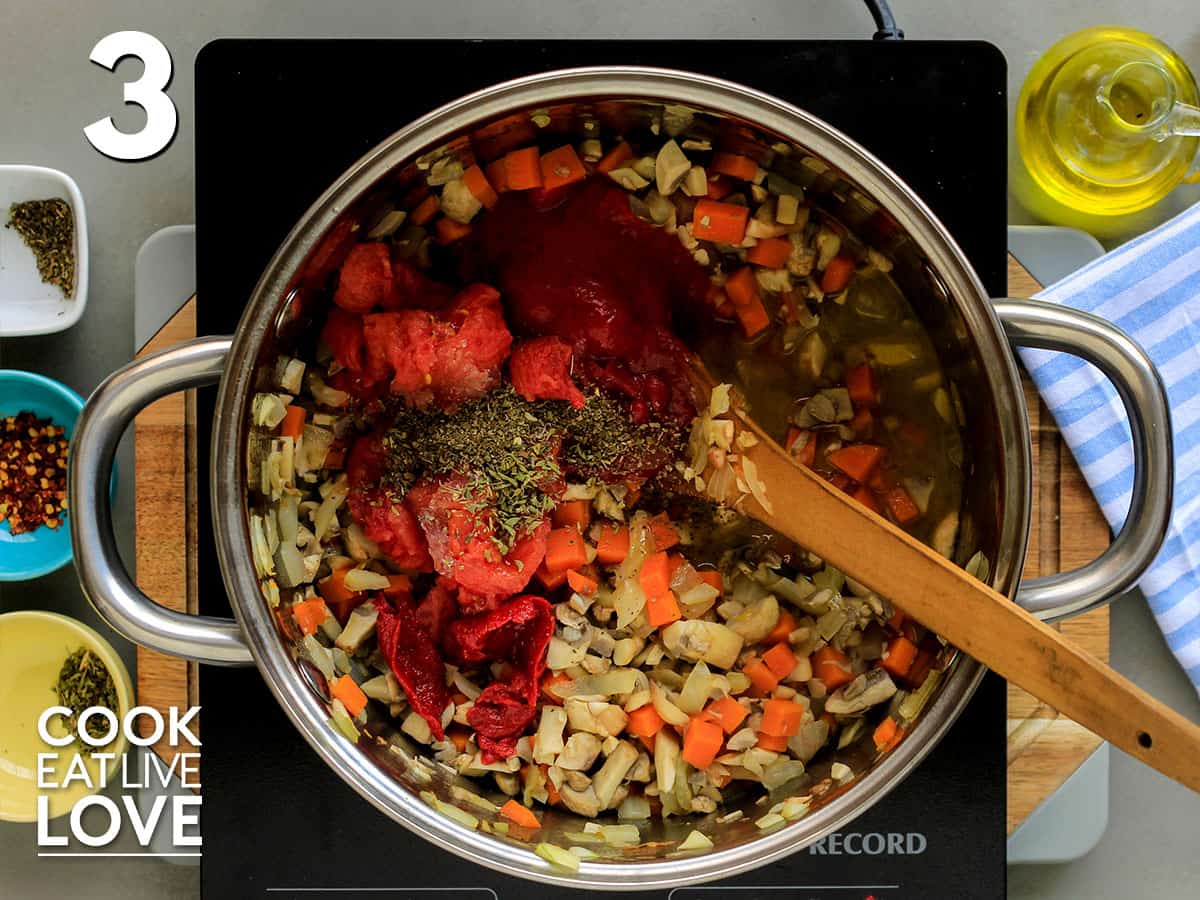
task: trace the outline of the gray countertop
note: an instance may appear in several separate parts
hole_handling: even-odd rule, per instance
[[[220,36],[601,37],[862,38],[872,31],[868,15],[857,0],[745,0],[739,3],[699,0],[536,3],[531,0],[351,0],[338,4],[315,0],[208,0],[204,3],[149,4],[136,0],[83,4],[61,0],[4,0],[5,38],[0,62],[0,162],[41,164],[61,169],[75,177],[86,199],[91,250],[91,296],[84,320],[63,335],[0,341],[0,366],[50,373],[85,394],[133,354],[133,257],[144,239],[163,226],[193,221],[192,120],[192,59],[205,42]],[[1098,849],[1073,864],[1010,868],[1010,894],[1013,898],[1174,896],[1200,880],[1196,836],[1200,828],[1200,800],[1114,751],[1111,823]],[[1119,21],[1156,33],[1200,68],[1200,15],[1191,3],[1150,0],[1132,7],[1117,0],[1022,0],[1004,3],[896,0],[893,8],[910,39],[987,39],[1002,48],[1010,63],[1010,105],[1031,62],[1057,37],[1084,26]],[[140,126],[141,111],[120,107],[121,82],[138,76],[138,63],[123,61],[114,76],[87,62],[92,47],[104,34],[134,28],[157,36],[172,53],[176,72],[169,90],[179,110],[180,126],[175,142],[154,160],[127,165],[101,156],[83,138],[84,126],[108,114],[129,131]],[[0,895],[27,900],[65,895],[173,900],[199,896],[198,870],[150,861],[110,860],[100,869],[84,860],[64,861],[47,880],[44,867],[31,858],[31,837],[13,826],[0,826]],[[1113,605],[1113,661],[1122,671],[1191,718],[1200,720],[1200,701],[1172,660],[1142,600],[1130,596]],[[0,586],[0,611],[36,607],[62,610],[103,628],[80,594],[72,572],[70,568],[32,583]],[[115,519],[127,558],[132,547],[132,484],[125,478],[119,488]],[[1162,217],[1200,197],[1200,185],[1180,190],[1155,213]],[[1030,221],[1015,206],[1009,221]],[[133,471],[127,447],[122,471]],[[117,640],[128,660],[133,648]]]

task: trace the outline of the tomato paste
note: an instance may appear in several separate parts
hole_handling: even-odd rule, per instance
[[[483,218],[463,249],[460,269],[467,280],[495,284],[501,290],[508,325],[520,334],[559,337],[572,345],[579,357],[575,368],[594,381],[649,405],[648,413],[686,423],[694,414],[687,372],[688,352],[673,330],[673,317],[701,310],[709,285],[707,271],[695,262],[676,237],[634,216],[626,193],[606,180],[594,180],[553,192],[507,192]]]

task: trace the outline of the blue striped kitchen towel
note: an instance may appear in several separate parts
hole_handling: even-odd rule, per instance
[[[1157,365],[1168,391],[1175,443],[1176,477],[1172,524],[1161,552],[1140,583],[1170,648],[1200,692],[1200,207],[1199,203],[1158,228],[1114,250],[1043,291],[1038,297],[1096,314],[1116,324],[1142,345]],[[1119,528],[1127,512],[1133,477],[1131,439],[1121,402],[1111,384],[1095,368],[1074,357],[1050,351],[1023,349],[1021,355],[1113,529]]]

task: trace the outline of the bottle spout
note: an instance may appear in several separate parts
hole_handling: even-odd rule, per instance
[[[1200,136],[1200,107],[1194,106],[1177,101],[1172,107],[1162,129],[1162,139],[1172,136]]]
[[[1121,65],[1099,81],[1096,100],[1104,111],[1110,136],[1132,141],[1148,139],[1162,141],[1173,136],[1200,136],[1200,108],[1178,101],[1175,83],[1167,71],[1152,61],[1133,61]]]

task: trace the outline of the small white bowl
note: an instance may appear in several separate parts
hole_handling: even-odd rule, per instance
[[[0,338],[46,334],[62,331],[74,325],[82,315],[86,306],[88,279],[87,235],[84,201],[78,187],[71,177],[60,171],[44,167],[24,165],[0,165]],[[73,295],[65,298],[59,287],[41,281],[34,255],[15,229],[6,227],[12,203],[53,198],[65,200],[71,207],[74,220],[75,248],[75,282]]]

